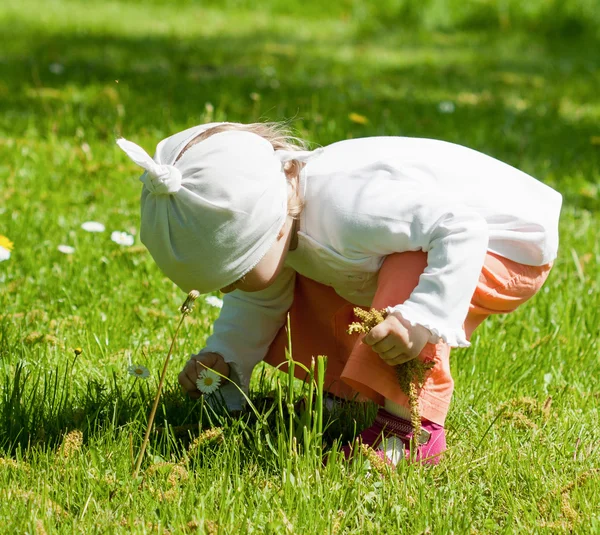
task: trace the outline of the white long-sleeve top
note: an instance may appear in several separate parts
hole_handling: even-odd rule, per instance
[[[559,193],[528,175],[504,163],[476,151],[451,143],[427,139],[396,137],[374,137],[339,142],[324,148],[320,154],[309,161],[301,174],[300,189],[306,203],[300,219],[297,248],[287,254],[284,269],[271,287],[259,292],[235,291],[225,296],[222,310],[204,351],[218,352],[231,364],[243,388],[247,388],[252,370],[265,356],[269,346],[285,320],[293,299],[295,272],[331,287],[341,296],[356,305],[370,306],[375,293],[378,272],[386,256],[398,252],[422,250],[428,253],[427,266],[409,300],[387,309],[400,313],[410,324],[419,324],[431,330],[433,341],[442,339],[452,346],[464,347],[469,345],[462,327],[487,251],[526,265],[543,265],[555,260],[558,246],[558,222],[562,199]]]

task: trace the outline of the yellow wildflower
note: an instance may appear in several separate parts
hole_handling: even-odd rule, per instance
[[[0,262],[9,259],[14,246],[13,242],[6,237],[0,234]]]

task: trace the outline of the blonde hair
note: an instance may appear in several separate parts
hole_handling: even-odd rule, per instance
[[[239,123],[225,123],[209,128],[190,141],[179,154],[177,160],[191,147],[217,133],[228,131],[247,131],[258,135],[270,142],[274,150],[298,151],[307,149],[307,143],[303,140],[292,135],[289,128],[285,123],[266,122],[245,124]],[[299,181],[300,173],[305,164],[296,160],[290,160],[284,164],[284,172],[290,186],[290,193],[288,197],[288,215],[296,219],[302,211],[304,204],[299,192]]]

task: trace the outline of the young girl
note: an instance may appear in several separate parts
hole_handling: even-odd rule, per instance
[[[253,368],[263,359],[275,366],[285,361],[286,319],[289,312],[294,359],[308,366],[313,355],[328,355],[326,386],[330,394],[344,398],[369,398],[380,405],[374,424],[359,435],[361,440],[395,463],[404,454],[413,434],[408,401],[397,380],[393,366],[418,357],[433,364],[419,393],[418,403],[422,421],[417,458],[435,463],[446,447],[444,424],[454,387],[449,365],[449,347],[467,347],[473,330],[490,314],[511,312],[541,289],[557,253],[561,195],[523,172],[474,150],[438,140],[400,137],[376,137],[342,141],[311,152],[273,124],[210,123],[186,130],[159,142],[154,160],[135,144],[122,139],[117,142],[144,170],[141,203],[141,239],[162,271],[184,291],[225,292],[223,308],[204,349],[188,361],[179,376],[180,385],[193,397],[198,396],[195,379],[208,366],[247,389]],[[386,319],[364,336],[346,334],[355,306],[388,310]],[[231,408],[237,408],[232,384],[222,387]]]

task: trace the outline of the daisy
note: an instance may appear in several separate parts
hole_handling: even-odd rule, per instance
[[[86,231],[89,232],[95,233],[104,232],[105,228],[105,227],[102,223],[93,221],[87,221],[81,224],[81,228]]]
[[[10,259],[12,249],[14,244],[9,239],[4,236],[0,235],[0,262]]]
[[[221,377],[213,371],[209,369],[205,369],[200,373],[196,383],[198,390],[203,393],[209,395],[216,391],[219,387],[221,382]]]
[[[75,252],[75,248],[71,246],[63,244],[59,244],[57,248],[59,252],[69,255],[74,253]]]
[[[128,367],[128,373],[132,376],[133,376],[137,378],[146,379],[150,376],[150,371],[145,367],[141,365],[135,364]]]
[[[129,246],[133,245],[134,241],[134,237],[130,234],[125,232],[115,231],[111,233],[111,240],[116,243],[123,246]]]
[[[222,308],[223,304],[223,300],[215,296],[208,296],[205,298],[205,302],[211,306],[218,308]]]

